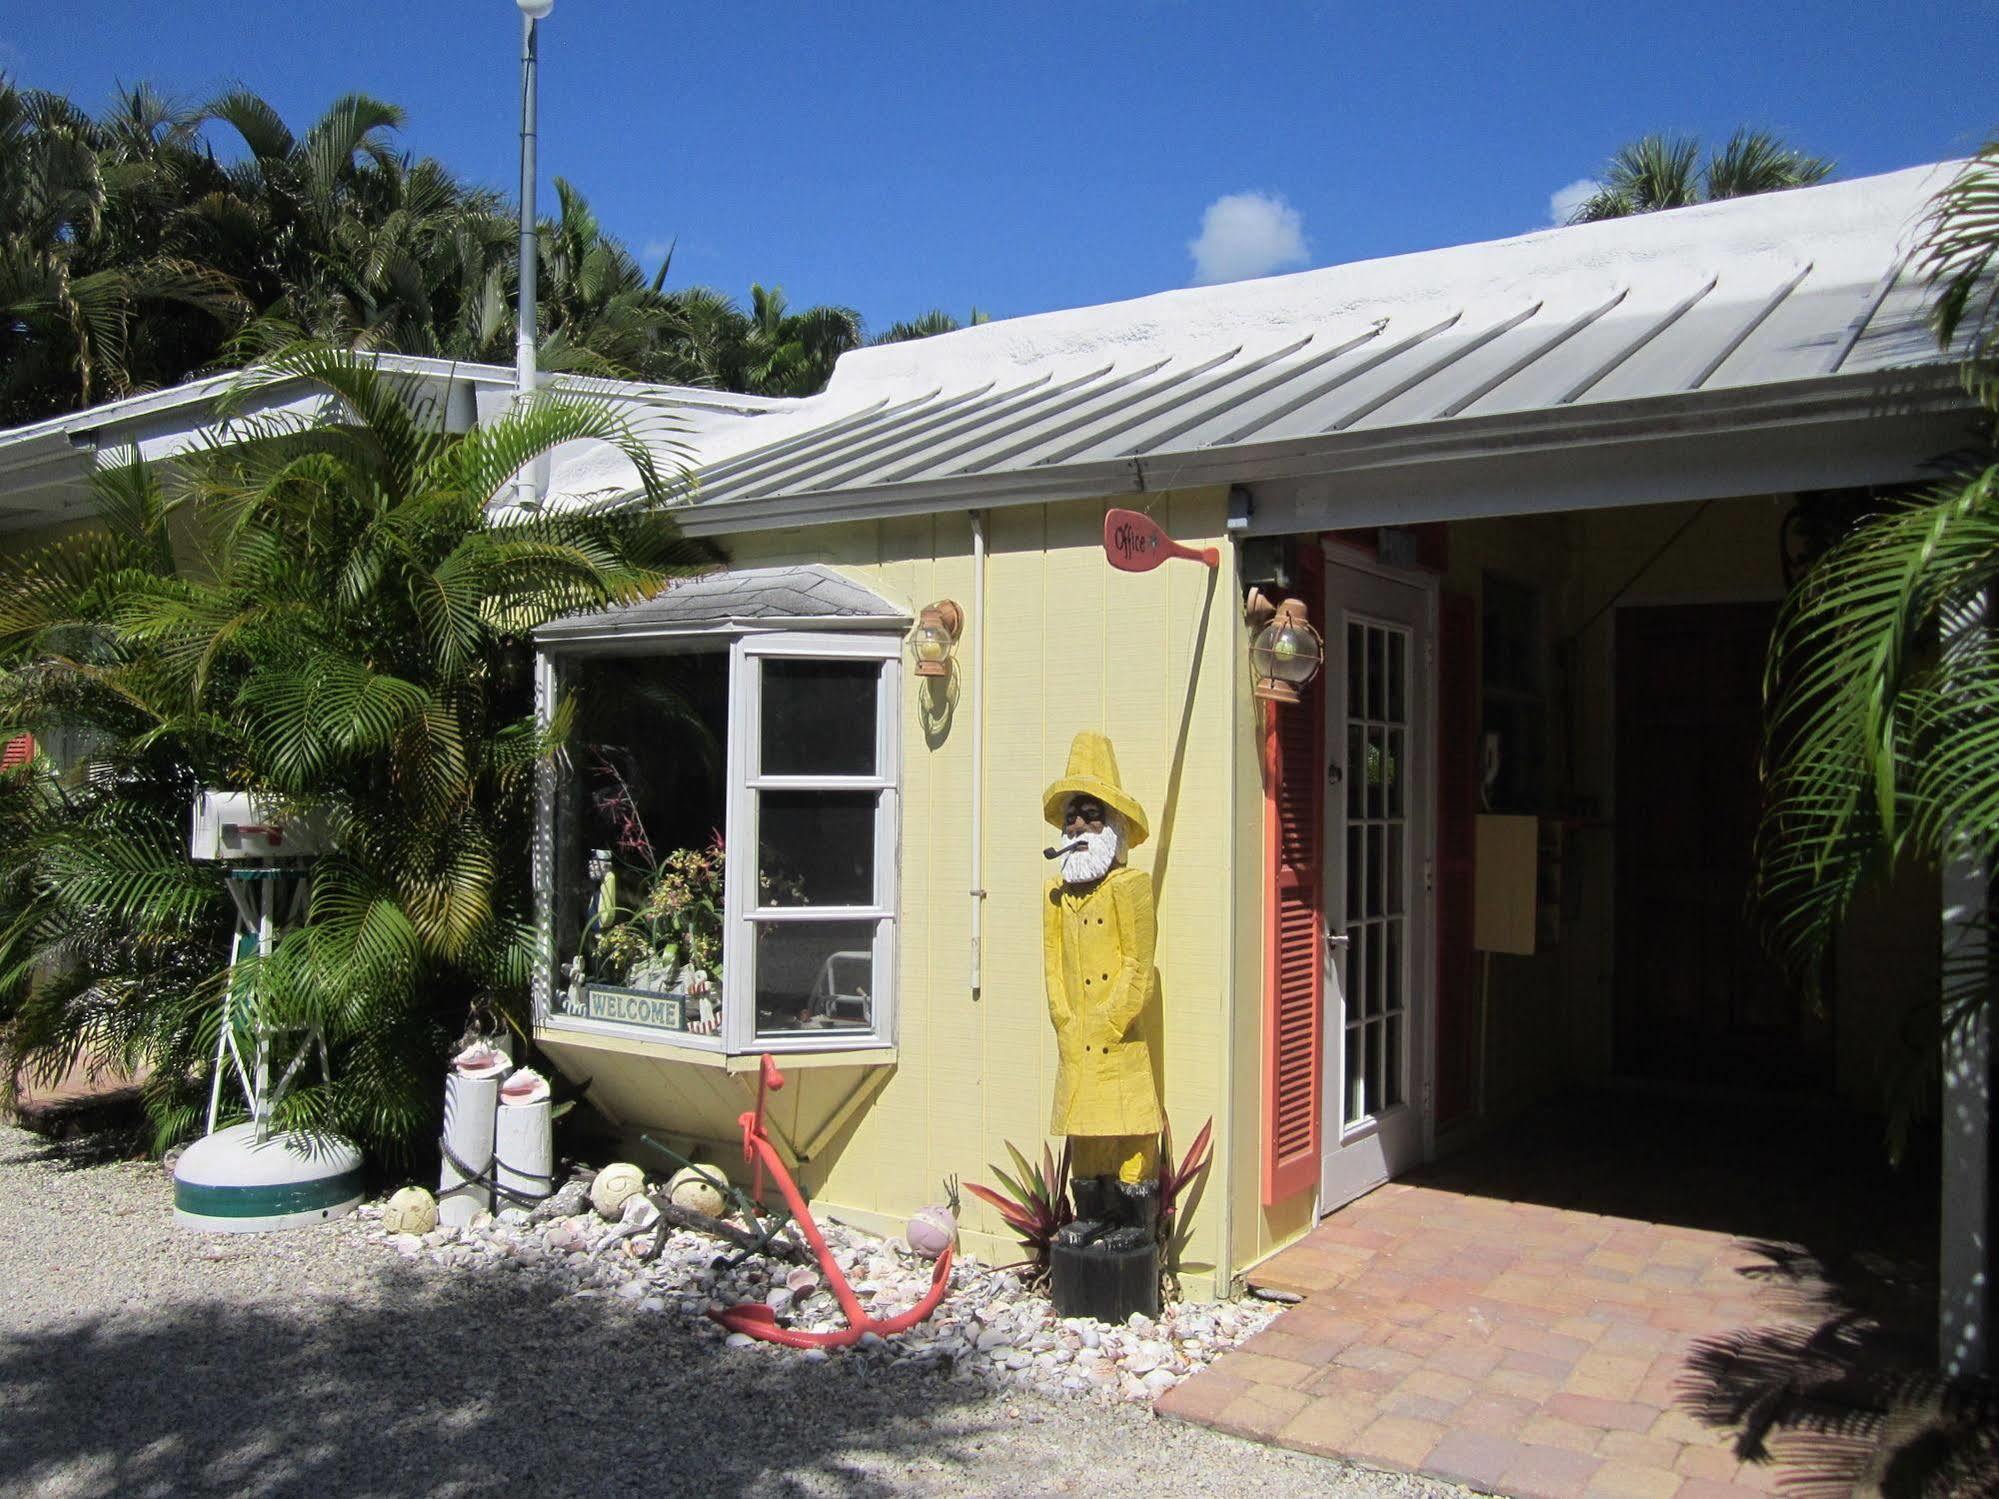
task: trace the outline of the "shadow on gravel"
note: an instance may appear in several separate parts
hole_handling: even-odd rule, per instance
[[[391,1262],[359,1308],[320,1299],[251,1310],[209,1301],[73,1324],[58,1334],[13,1335],[0,1344],[0,1492],[124,1495],[233,1494],[880,1494],[902,1472],[942,1474],[943,1463],[996,1464],[1005,1434],[960,1409],[982,1398],[975,1388],[932,1375],[881,1369],[842,1354],[812,1366],[790,1351],[726,1349],[623,1306],[563,1296],[502,1271],[445,1281]]]

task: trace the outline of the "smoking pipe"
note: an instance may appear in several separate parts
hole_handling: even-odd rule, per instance
[[[1051,846],[1042,850],[1044,859],[1055,859],[1073,851],[1081,850],[1087,847],[1087,840],[1079,839],[1062,846]]]

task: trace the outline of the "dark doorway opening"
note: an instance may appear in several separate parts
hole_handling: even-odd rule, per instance
[[[1825,1090],[1833,1084],[1832,1026],[1766,954],[1749,909],[1757,815],[1762,674],[1776,603],[1628,607],[1617,610],[1615,758],[1616,1072],[1627,1079],[1731,1089]]]

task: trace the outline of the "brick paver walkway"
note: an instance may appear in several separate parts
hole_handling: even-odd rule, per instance
[[[1742,1274],[1765,1257],[1735,1235],[1419,1185],[1390,1184],[1349,1206],[1251,1275],[1252,1282],[1307,1296],[1259,1335],[1159,1401],[1160,1413],[1280,1445],[1438,1476],[1511,1495],[1615,1499],[1728,1499],[1777,1489],[1775,1468],[1736,1462],[1726,1434],[1673,1407],[1683,1356],[1693,1338],[1796,1316],[1796,1286],[1781,1298]]]

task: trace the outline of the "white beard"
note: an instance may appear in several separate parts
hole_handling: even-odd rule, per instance
[[[1063,854],[1061,860],[1061,875],[1066,884],[1077,885],[1094,883],[1108,874],[1118,861],[1120,854],[1118,833],[1114,827],[1107,825],[1101,833],[1084,832],[1067,841],[1086,845]]]

